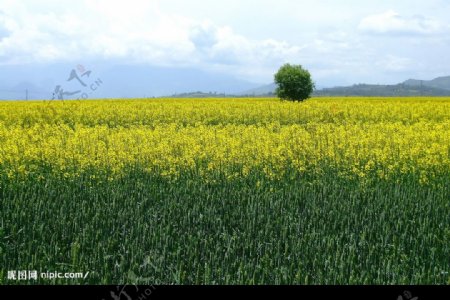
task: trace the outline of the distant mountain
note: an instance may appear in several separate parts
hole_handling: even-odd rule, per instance
[[[56,85],[59,84],[67,79],[70,72],[70,70],[75,66],[63,64],[53,64],[49,65],[39,64],[33,65],[2,65],[0,71],[0,100],[4,99],[21,100],[26,99],[26,90],[28,90],[28,99],[47,99],[51,97]]]
[[[243,90],[248,90],[260,86],[258,84],[239,79],[229,75],[192,68],[174,67],[162,67],[134,64],[111,64],[107,62],[88,62],[83,66],[92,72],[89,77],[82,77],[87,83],[100,79],[102,83],[99,88],[89,94],[89,98],[131,98],[154,97],[182,93],[189,91],[202,91],[221,94],[236,94]],[[77,64],[65,63],[47,65],[17,65],[3,66],[0,70],[0,99],[12,99],[21,100],[26,98],[26,90],[28,90],[29,99],[47,99],[51,98],[56,86],[60,85],[66,91],[74,91],[84,88],[75,80],[67,81],[72,70],[77,68]],[[67,96],[68,100],[76,96]]]
[[[176,93],[169,96],[164,96],[161,98],[215,98],[224,97],[222,98],[229,97],[234,97],[233,95],[222,93],[215,93],[209,92],[207,93],[199,91],[195,91],[197,92],[180,93]]]
[[[253,88],[259,86],[257,84],[237,79],[231,76],[218,73],[203,71],[198,69],[188,68],[178,68],[156,67],[133,65],[117,65],[98,72],[105,85],[102,91],[107,97],[134,97],[153,96],[157,97],[167,95],[185,93],[188,91],[202,91],[208,93],[220,93],[233,94],[237,93],[241,90]]]
[[[275,83],[271,83],[271,84],[264,85],[256,88],[240,92],[236,95],[243,96],[271,96],[275,95],[275,93],[277,86]]]
[[[441,77],[431,80],[423,80],[409,79],[402,83],[391,85],[356,84],[351,86],[347,86],[327,88],[318,89],[314,91],[313,95],[316,96],[450,96],[450,76],[446,77]],[[274,83],[238,93],[238,95],[261,96],[267,96],[274,95],[276,86]]]
[[[248,90],[238,93],[238,95],[248,95],[252,96],[269,95],[274,94],[277,86],[275,85],[277,84],[274,83],[270,84],[262,86],[252,89]]]
[[[393,96],[450,96],[450,90],[441,89],[423,85],[421,86],[403,84],[391,85],[380,85],[359,84],[347,87],[338,87],[321,89],[314,92],[314,96]]]
[[[439,77],[432,80],[426,81],[428,80],[420,80],[412,79],[406,80],[403,84],[410,86],[417,86],[415,87],[421,86],[425,86],[439,89],[450,90],[450,76],[445,76],[447,77]]]
[[[7,86],[0,86],[0,100],[5,99],[15,100],[34,99],[41,98],[42,94],[49,95],[45,90],[38,86],[30,82],[27,81],[23,81],[11,87]]]

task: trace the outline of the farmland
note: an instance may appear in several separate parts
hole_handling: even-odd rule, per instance
[[[91,273],[85,280],[55,279],[53,283],[90,283],[97,284],[136,283],[195,284],[450,284],[450,98],[315,98],[302,103],[279,102],[275,99],[181,99],[0,102],[0,283],[9,283],[6,279],[6,270],[29,270]]]

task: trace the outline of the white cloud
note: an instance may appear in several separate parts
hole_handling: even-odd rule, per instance
[[[368,16],[361,21],[358,27],[360,30],[371,33],[380,34],[425,34],[423,35],[438,33],[442,31],[443,25],[438,21],[434,19],[419,15],[415,15],[411,17],[405,17],[392,10],[390,10],[383,13]]]
[[[392,55],[386,55],[386,56],[378,60],[376,64],[379,67],[387,71],[397,72],[401,72],[405,71],[409,69],[414,65],[414,61],[409,58],[404,57],[400,57]]]
[[[25,6],[12,1],[8,1],[9,10],[2,15],[2,24],[9,24],[10,34],[6,39],[0,40],[0,54],[3,58],[0,63],[28,63],[64,60],[77,60],[95,57],[106,59],[118,58],[137,63],[143,62],[158,65],[193,65],[217,68],[236,71],[243,70],[251,65],[269,69],[274,65],[293,57],[298,57],[301,48],[275,39],[253,40],[237,33],[230,27],[217,25],[207,20],[198,20],[161,11],[157,0],[137,1],[131,4],[124,1],[87,0],[76,10],[61,7],[51,12],[36,10],[31,6]]]
[[[97,58],[112,63],[143,63],[162,66],[184,66],[227,73],[256,82],[267,82],[271,80],[276,69],[285,62],[301,64],[311,70],[315,79],[334,82],[343,81],[357,82],[388,79],[403,80],[399,75],[401,71],[418,72],[417,60],[423,63],[422,71],[450,73],[447,62],[450,56],[449,29],[446,12],[450,6],[446,0],[414,1],[401,0],[393,2],[388,0],[364,1],[348,0],[345,4],[330,0],[313,1],[271,0],[259,0],[255,11],[255,1],[231,0],[220,4],[216,1],[200,0],[187,1],[183,0],[81,0],[77,2],[69,0],[0,0],[0,64],[10,64],[93,61]],[[402,39],[400,48],[398,40],[390,37],[400,35],[415,37]],[[372,15],[376,8],[385,13]]]
[[[1,10],[0,13],[0,39],[6,37],[9,33],[8,27],[6,23],[6,19],[4,15],[4,14],[1,13]]]

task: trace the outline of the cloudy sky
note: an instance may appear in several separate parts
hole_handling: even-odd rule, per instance
[[[66,1],[60,0],[0,0],[0,69],[5,66],[36,65],[90,61],[146,65],[162,67],[193,68],[226,74],[257,83],[270,83],[276,70],[282,63],[289,62],[303,65],[310,70],[318,86],[326,86],[359,83],[396,83],[409,78],[429,79],[450,74],[450,0],[376,0],[344,0],[340,1],[322,0],[229,0],[225,1],[203,0],[129,0],[125,1],[103,0]]]

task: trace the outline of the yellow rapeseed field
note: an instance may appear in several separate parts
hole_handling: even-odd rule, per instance
[[[230,178],[251,175],[253,170],[261,170],[270,178],[281,178],[291,171],[320,173],[324,166],[337,170],[341,176],[359,177],[374,176],[389,178],[398,174],[417,173],[424,184],[435,176],[450,173],[450,98],[316,98],[300,104],[270,99],[177,99],[25,102],[0,102],[0,167],[9,176],[26,175],[38,171],[43,165],[67,177],[76,176],[87,169],[104,170],[112,179],[126,168],[137,166],[149,172],[157,172],[163,176],[176,179],[181,172],[190,171],[207,179],[210,173],[219,172]]]

